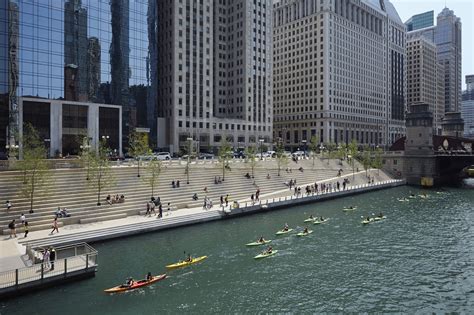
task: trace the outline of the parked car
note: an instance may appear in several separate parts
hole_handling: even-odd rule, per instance
[[[169,152],[159,152],[154,155],[156,156],[158,160],[171,160],[171,156]]]
[[[214,159],[215,157],[215,155],[211,153],[200,153],[198,157],[200,159]]]
[[[292,153],[292,157],[302,157],[306,156],[306,153],[303,151],[296,151]]]
[[[272,150],[266,152],[268,158],[269,157],[275,157],[276,156],[276,152],[274,151],[270,151]]]

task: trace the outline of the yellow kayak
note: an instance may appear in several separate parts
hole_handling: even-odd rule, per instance
[[[167,264],[166,268],[171,269],[179,268],[182,267],[197,263],[207,258],[207,256],[203,256],[195,258],[194,258],[190,261],[181,261],[177,263],[168,265]]]

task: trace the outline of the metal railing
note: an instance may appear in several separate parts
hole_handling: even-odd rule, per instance
[[[56,247],[57,257],[54,261],[42,262],[31,266],[8,271],[0,273],[0,289],[6,288],[44,279],[62,275],[67,278],[69,272],[86,271],[97,266],[97,262],[98,252],[86,243],[81,243],[73,245]]]

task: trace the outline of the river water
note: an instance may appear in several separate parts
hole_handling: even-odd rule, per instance
[[[428,199],[417,198],[403,203],[396,199],[408,196],[410,192],[421,194],[421,190],[411,187],[402,187],[256,215],[137,236],[92,245],[99,251],[99,269],[95,278],[60,286],[6,301],[0,302],[0,314],[126,314],[189,313],[206,314],[274,312],[308,313],[317,312],[472,312],[474,307],[474,191],[472,187],[427,190]],[[196,256],[207,255],[208,259],[199,264],[168,272],[169,278],[151,286],[123,294],[107,295],[102,290],[119,284],[127,277],[141,278],[149,271],[158,274],[165,273],[165,265],[183,258],[185,250]],[[291,235],[275,237],[275,233],[286,223],[299,231],[307,225],[302,221],[310,214],[316,214],[331,218],[325,225],[308,225],[315,233],[302,238]],[[256,239],[261,235],[273,240],[273,248],[279,250],[275,256],[261,260],[252,259],[262,248],[249,248],[243,245]],[[365,226],[361,224],[361,217],[381,212],[388,216],[385,220]],[[341,208],[350,205],[358,206],[357,211],[344,213]]]

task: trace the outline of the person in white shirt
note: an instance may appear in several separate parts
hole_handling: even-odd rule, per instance
[[[24,224],[26,220],[26,218],[24,214],[22,213],[20,217],[20,220],[22,224]]]

